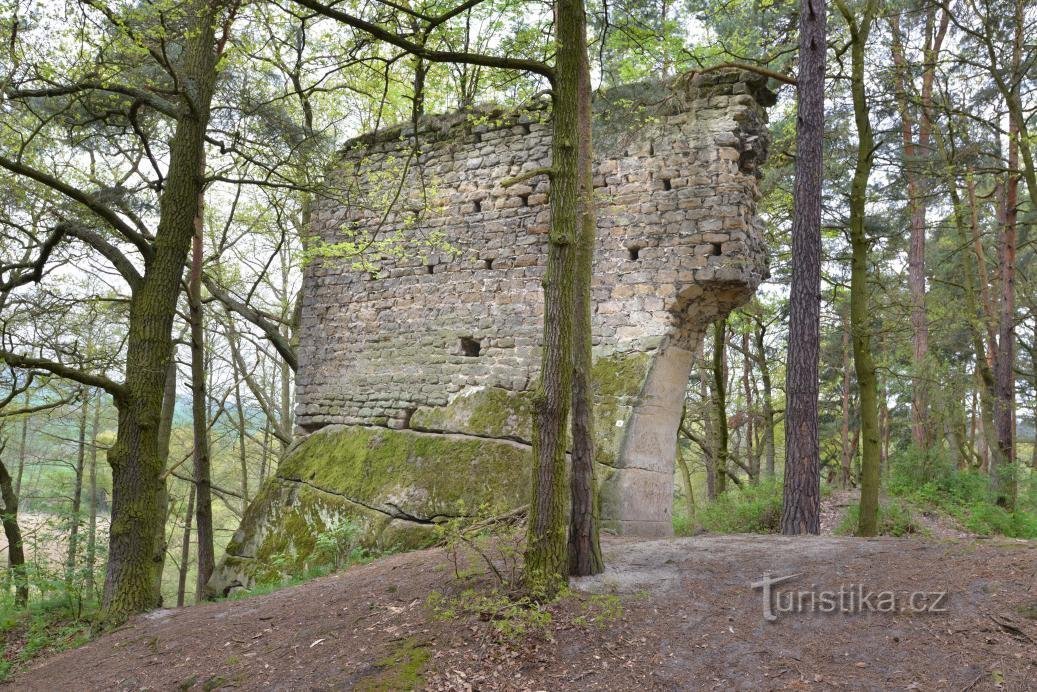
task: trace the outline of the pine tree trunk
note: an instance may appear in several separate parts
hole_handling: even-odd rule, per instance
[[[998,319],[998,336],[994,367],[995,390],[994,407],[994,424],[997,436],[998,456],[1002,465],[991,476],[995,498],[998,505],[1011,509],[1015,506],[1017,490],[1014,423],[1015,415],[1015,287],[1019,174],[1019,145],[1021,125],[1014,115],[1010,117],[1008,137],[1008,171],[1000,217],[1002,232],[999,237],[998,256],[1001,297]],[[1023,34],[1022,4],[1016,2],[1016,24],[1013,44],[1011,73],[1013,81],[1013,91],[1017,99]]]
[[[928,157],[933,87],[936,63],[949,22],[949,13],[941,10],[940,25],[936,27],[936,9],[933,5],[927,11],[920,106],[920,111],[916,117],[908,93],[909,70],[900,35],[899,18],[894,14],[890,21],[892,30],[892,57],[897,69],[895,73],[898,108],[900,112],[904,170],[906,179],[911,231],[908,258],[908,281],[911,303],[912,347],[912,440],[919,449],[927,450],[932,441],[933,433],[928,415],[929,403],[929,387],[926,364],[929,348],[929,333],[927,320],[925,258],[928,181],[923,157]],[[917,118],[917,141],[914,124]]]
[[[818,430],[818,361],[819,357],[822,159],[826,45],[826,10],[824,0],[801,0],[799,24],[799,60],[797,122],[797,138],[792,235],[792,268],[786,387],[786,457],[783,495],[782,534],[819,533],[820,473]]]

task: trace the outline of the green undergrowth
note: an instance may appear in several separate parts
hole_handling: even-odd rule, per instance
[[[81,646],[91,639],[91,627],[96,610],[93,604],[71,604],[65,598],[54,598],[31,603],[27,609],[16,609],[13,605],[4,603],[0,610],[0,631],[3,641],[0,645],[0,682],[21,670],[38,658]]]
[[[412,636],[404,640],[385,658],[376,664],[377,672],[359,682],[354,689],[364,692],[394,692],[404,690],[416,690],[424,687],[424,671],[431,654],[428,648]]]
[[[715,500],[698,508],[694,517],[689,517],[685,514],[675,514],[674,521],[675,534],[687,536],[702,531],[725,534],[744,533],[775,534],[780,532],[782,504],[782,485],[780,479],[765,479],[755,485],[747,484],[729,489]]]
[[[908,503],[897,497],[880,501],[878,516],[878,526],[877,535],[884,536],[900,537],[919,534],[926,535],[927,531],[918,520],[914,511]],[[834,530],[835,535],[851,536],[856,534],[859,522],[860,512],[859,504],[854,504],[847,508]]]
[[[226,599],[237,600],[270,593],[301,584],[309,581],[355,565],[366,564],[378,559],[403,551],[401,546],[396,545],[381,549],[364,547],[361,543],[362,532],[357,523],[344,519],[338,524],[314,535],[314,546],[310,554],[311,562],[301,569],[296,568],[294,556],[288,553],[275,553],[268,558],[269,569],[262,573],[265,578],[257,580],[251,587],[232,590]]]
[[[959,469],[947,461],[932,454],[925,456],[914,450],[908,450],[892,461],[888,485],[890,494],[927,509],[950,515],[967,532],[983,536],[1001,536],[1030,539],[1037,538],[1037,474],[1020,466],[1016,507],[1011,511],[995,503],[988,475],[972,469]]]

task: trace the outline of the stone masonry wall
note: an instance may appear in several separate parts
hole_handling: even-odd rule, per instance
[[[503,466],[500,460],[530,443],[529,398],[538,376],[549,183],[543,175],[504,189],[500,181],[549,163],[550,127],[544,105],[516,111],[488,110],[423,119],[417,132],[403,125],[359,138],[343,150],[341,166],[327,180],[332,191],[315,205],[310,253],[315,257],[305,270],[297,387],[297,424],[310,438],[332,433],[345,443],[362,436],[366,450],[399,446],[407,464],[457,473],[456,459],[430,459],[433,441],[482,439],[484,450],[506,442],[492,463],[473,460],[461,470],[498,488],[501,505],[522,504],[528,476],[528,453]],[[653,535],[670,534],[675,438],[693,354],[707,325],[749,298],[768,270],[756,212],[759,170],[767,151],[765,107],[774,101],[760,76],[731,70],[612,90],[596,100],[594,183],[597,195],[598,230],[593,288],[597,458],[602,472],[604,524],[620,532]],[[471,501],[463,492],[393,485],[366,493],[362,505],[396,521],[428,522],[446,501]],[[317,469],[305,477],[280,479],[329,492]],[[243,526],[234,544],[258,543]],[[350,467],[352,475],[368,473],[369,461]],[[270,511],[257,508],[251,513],[269,523]],[[431,493],[442,500],[436,511],[427,503]],[[286,468],[311,467],[294,460]]]

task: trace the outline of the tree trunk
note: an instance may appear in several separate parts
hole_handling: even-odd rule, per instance
[[[236,412],[239,454],[239,462],[241,478],[242,500],[242,515],[247,510],[249,499],[249,488],[248,467],[246,451],[246,442],[247,438],[246,421],[242,403],[241,390],[241,379],[242,375],[238,368],[236,359],[232,358],[231,362],[234,381],[234,399]],[[228,321],[234,318],[228,314]]]
[[[703,410],[703,426],[706,440],[709,448],[703,450],[707,487],[707,496],[710,501],[716,500],[718,492],[717,485],[717,471],[714,453],[716,446],[716,437],[713,422],[713,413],[711,409],[711,393],[707,383],[707,371],[703,352],[700,367],[700,399]]]
[[[14,482],[2,460],[0,460],[0,498],[3,502],[3,508],[0,514],[8,546],[9,567],[13,576],[16,590],[15,601],[16,607],[26,608],[28,600],[28,585],[21,531],[18,521],[18,496],[14,490]]]
[[[16,497],[20,497],[22,481],[27,453],[27,436],[29,416],[27,415],[22,417],[18,458],[18,463],[13,491]],[[31,395],[27,388],[25,394],[24,407],[29,408],[31,401]]]
[[[865,54],[875,9],[874,3],[869,1],[858,23],[842,0],[835,1],[848,26],[851,38],[851,89],[858,143],[855,170],[851,185],[849,211],[851,258],[850,319],[855,371],[858,385],[861,426],[861,497],[857,536],[875,536],[878,528],[878,505],[881,459],[881,432],[879,426],[878,383],[871,348],[869,265],[870,241],[866,235],[865,220],[868,183],[873,164],[874,143],[865,88]]]
[[[845,489],[850,487],[851,467],[852,456],[850,446],[850,399],[851,383],[850,379],[851,333],[849,314],[843,314],[842,357],[843,372],[842,389],[841,464],[840,486]]]
[[[207,596],[207,584],[215,567],[211,492],[211,464],[208,433],[209,421],[207,401],[205,334],[202,295],[204,203],[203,193],[200,190],[195,219],[195,231],[192,243],[192,257],[188,296],[190,320],[191,345],[193,456],[198,564],[196,578],[196,603],[205,600]]]
[[[772,478],[775,474],[775,459],[776,455],[774,433],[775,417],[773,405],[772,386],[769,366],[767,359],[765,342],[766,326],[758,320],[756,334],[756,348],[761,377],[761,382],[763,399],[764,439],[766,459],[766,476]]]
[[[87,535],[85,589],[88,593],[93,594],[95,586],[96,550],[97,502],[97,479],[96,474],[98,437],[100,430],[101,392],[95,398],[91,433],[90,456],[88,468],[88,518]]]
[[[994,404],[994,423],[1001,466],[992,470],[991,478],[996,504],[1010,509],[1014,508],[1017,490],[1014,417],[1015,413],[1015,293],[1016,234],[1019,176],[1019,145],[1021,124],[1013,114],[1009,120],[1008,145],[1008,170],[1000,216],[1002,225],[998,246],[998,258],[1001,289],[997,347],[994,364],[995,393]],[[1017,1],[1011,68],[1013,94],[1017,98],[1023,34],[1022,3]]]
[[[192,521],[195,509],[195,486],[192,482],[189,486],[189,497],[184,519],[184,523],[178,579],[177,600],[177,607],[183,607],[185,603],[187,577],[189,569],[192,528]]]
[[[574,79],[576,118],[577,166],[576,171],[578,224],[575,253],[575,274],[573,324],[573,355],[574,363],[572,400],[571,520],[569,534],[569,575],[584,576],[601,573],[604,568],[600,545],[598,523],[599,507],[595,469],[595,451],[593,423],[592,352],[592,309],[591,290],[596,226],[594,202],[591,86],[586,40],[586,14],[583,0],[573,0],[570,5],[559,4],[559,41],[574,42],[566,51],[564,62],[560,50],[556,69],[571,71]],[[561,18],[563,12],[573,14],[565,23],[564,36]]]
[[[998,460],[988,458],[988,449],[996,456],[999,452],[995,445],[991,446],[990,441],[997,439],[993,429],[993,406],[994,378],[988,358],[981,324],[989,324],[977,300],[976,291],[977,274],[974,262],[976,258],[973,252],[964,251],[972,240],[967,227],[964,204],[961,198],[957,181],[951,168],[953,161],[947,140],[939,128],[933,127],[933,133],[941,157],[945,163],[945,182],[952,205],[952,217],[962,251],[958,253],[960,258],[962,275],[962,288],[965,301],[966,321],[975,356],[975,371],[979,409],[972,420],[979,425],[974,435],[975,445],[980,446],[979,438],[981,433],[984,448],[980,457],[989,460],[985,466],[998,466]]]
[[[799,61],[797,119],[797,145],[794,188],[794,215],[792,229],[792,268],[786,387],[786,457],[783,496],[782,534],[819,533],[820,491],[820,471],[818,429],[818,377],[820,293],[822,158],[826,46],[826,10],[824,0],[801,0],[799,23]]]
[[[86,455],[86,435],[88,423],[90,396],[89,391],[83,387],[77,444],[77,456],[72,497],[72,505],[70,515],[70,525],[65,570],[65,577],[67,585],[71,586],[75,576],[81,518],[82,494]]]
[[[181,96],[174,135],[170,139],[168,172],[160,201],[160,213],[154,248],[142,281],[131,297],[124,394],[118,399],[119,417],[117,439],[108,455],[113,477],[112,516],[108,564],[102,604],[101,622],[110,626],[133,614],[160,606],[162,565],[164,560],[165,482],[163,475],[166,457],[158,444],[164,385],[173,355],[172,330],[184,267],[192,239],[199,195],[205,183],[198,177],[204,160],[204,141],[215,83],[217,55],[214,33],[220,4],[193,0],[184,10],[193,27],[186,32],[179,73],[191,94]]]
[[[681,420],[678,429],[678,433],[676,447],[676,458],[678,469],[680,473],[685,495],[687,506],[687,515],[690,520],[695,516],[696,511],[696,507],[690,469],[688,463],[684,457],[680,431],[684,430],[685,422],[687,411],[686,405],[682,413]]]
[[[746,415],[745,425],[746,456],[751,484],[759,483],[759,460],[756,449],[754,436],[755,428],[754,393],[755,389],[751,376],[752,362],[748,329],[742,329],[742,350],[743,354],[742,371],[742,383],[745,400],[744,410]]]
[[[586,201],[583,195],[580,99],[587,51],[581,49],[585,40],[585,18],[582,0],[558,0],[555,7],[556,55],[552,118],[551,227],[548,238],[548,253],[543,280],[544,300],[543,348],[540,380],[533,400],[533,482],[525,559],[527,585],[535,591],[556,592],[564,583],[568,568],[567,535],[569,524],[567,512],[570,493],[566,454],[567,430],[573,390],[575,285],[578,248],[582,235]]]
[[[940,27],[936,29],[935,6],[930,6],[926,17],[920,111],[917,117],[918,130],[917,141],[914,134],[915,113],[908,95],[909,70],[900,35],[899,18],[894,14],[891,20],[893,61],[897,68],[895,72],[897,102],[901,117],[904,173],[906,178],[911,231],[908,258],[908,283],[911,300],[912,352],[912,437],[914,444],[925,451],[932,442],[933,433],[928,416],[929,398],[929,387],[926,363],[929,349],[929,333],[927,320],[925,259],[928,182],[926,162],[922,158],[928,156],[933,87],[936,63],[948,26],[949,14],[941,9]]]
[[[715,465],[717,495],[726,491],[729,445],[729,431],[726,410],[726,365],[725,361],[726,343],[726,318],[714,322],[714,330],[712,370],[713,380],[714,429],[715,437],[712,455]]]

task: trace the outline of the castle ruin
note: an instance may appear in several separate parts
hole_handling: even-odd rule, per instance
[[[347,145],[313,214],[312,260],[305,269],[297,381],[297,425],[302,438],[251,506],[217,576],[218,584],[253,577],[262,561],[279,550],[298,558],[312,548],[314,533],[346,516],[360,523],[373,542],[422,543],[431,525],[446,516],[504,510],[525,504],[529,489],[530,399],[538,377],[549,184],[543,175],[506,188],[500,182],[548,163],[551,133],[546,104],[513,111],[493,109],[422,119],[417,132],[407,124],[365,135]],[[748,300],[768,270],[757,212],[759,170],[767,154],[766,109],[774,101],[761,76],[734,69],[611,90],[595,99],[595,188],[598,220],[592,293],[596,443],[604,527],[626,535],[671,535],[676,437],[694,354],[708,325]]]

